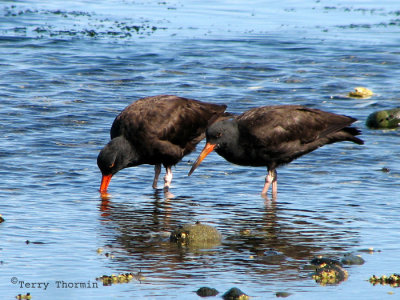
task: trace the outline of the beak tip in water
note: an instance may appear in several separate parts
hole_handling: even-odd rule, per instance
[[[112,177],[111,173],[110,175],[103,175],[102,178],[100,187],[99,191],[102,195],[103,194],[107,193],[107,189]]]

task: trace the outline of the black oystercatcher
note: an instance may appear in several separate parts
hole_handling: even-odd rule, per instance
[[[97,159],[97,163],[102,173],[100,192],[105,194],[112,176],[122,169],[143,164],[155,165],[155,175],[152,188],[157,188],[158,177],[161,171],[161,163],[166,169],[166,174],[164,178],[164,188],[168,189],[172,179],[171,167],[176,164],[186,155],[193,151],[198,143],[205,137],[205,129],[223,115],[227,105],[220,105],[202,102],[171,95],[159,95],[140,99],[125,108],[115,119],[111,128],[111,140],[100,152]]]
[[[198,167],[201,162],[210,152],[214,150],[228,161],[235,164],[246,166],[266,166],[268,170],[262,194],[265,198],[272,182],[272,199],[277,197],[277,175],[276,168],[287,163],[324,145],[342,141],[349,141],[359,144],[364,144],[362,140],[356,137],[360,132],[357,128],[349,127],[356,119],[298,105],[282,105],[280,106],[265,106],[252,109],[236,117],[223,120],[216,122],[207,129],[206,134],[207,141],[206,145],[190,170],[189,175]]]

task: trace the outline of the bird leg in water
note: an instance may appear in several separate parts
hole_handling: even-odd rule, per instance
[[[171,167],[166,167],[166,174],[164,178],[164,190],[168,190],[172,181],[173,176],[172,173]]]
[[[154,188],[152,189],[156,189],[157,188],[158,178],[161,172],[161,166],[162,165],[158,164],[156,165],[155,165],[154,169],[155,173],[152,187]]]
[[[277,174],[276,170],[272,171],[274,172],[274,178],[272,184],[272,199],[276,199],[277,197],[278,186],[276,185],[278,185],[277,180]]]
[[[277,173],[275,169],[271,170],[268,170],[268,173],[265,179],[265,184],[261,194],[264,196],[266,196],[270,185],[271,185],[272,182],[272,199],[276,199],[277,197]]]

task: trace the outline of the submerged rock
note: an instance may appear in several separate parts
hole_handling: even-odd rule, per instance
[[[358,250],[358,252],[363,252],[365,253],[372,254],[377,252],[381,252],[381,250],[377,249],[379,250],[373,249],[375,248],[369,247],[371,248],[363,249]]]
[[[322,257],[318,257],[313,259],[312,259],[310,263],[315,266],[319,267],[325,265],[341,265],[341,263],[337,260],[329,258]]]
[[[221,235],[216,228],[209,225],[201,224],[200,222],[196,222],[196,224],[187,224],[173,231],[171,235],[170,240],[179,244],[197,248],[210,248],[219,245],[221,241]]]
[[[222,297],[225,300],[247,300],[251,298],[239,289],[234,287],[227,291]]]
[[[341,261],[343,263],[341,264],[350,265],[361,265],[365,263],[365,261],[362,257],[358,255],[354,255],[349,253],[350,254],[345,254]]]
[[[286,292],[276,292],[275,296],[276,294],[276,298],[277,297],[285,298],[291,295],[292,295],[292,293]]]
[[[207,287],[200,287],[196,292],[197,295],[201,297],[208,297],[215,296],[219,293],[216,289]]]
[[[286,260],[286,256],[283,254],[274,250],[271,249],[266,251],[261,255],[257,255],[257,260],[265,264],[279,264]]]
[[[376,129],[391,129],[396,128],[400,126],[400,107],[396,108],[387,110],[378,111],[373,113],[369,115],[367,119],[366,124],[369,128]]]

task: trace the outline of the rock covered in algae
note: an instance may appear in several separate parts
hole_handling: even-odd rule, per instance
[[[348,278],[348,273],[341,265],[339,261],[327,258],[314,258],[311,262],[315,267],[315,271],[312,276],[315,281],[321,285],[328,285],[337,284],[344,281]]]
[[[98,281],[102,281],[103,285],[105,286],[109,286],[113,284],[124,283],[128,283],[134,279],[141,281],[145,280],[145,277],[142,276],[141,272],[137,272],[139,273],[127,273],[115,275],[116,274],[108,275],[104,275],[95,279]]]
[[[360,98],[368,98],[372,96],[373,94],[373,92],[367,88],[363,87],[356,87],[353,91],[348,94],[349,97]]]
[[[216,289],[207,287],[200,287],[196,292],[197,295],[201,297],[208,297],[215,296],[219,293]]]
[[[327,266],[317,268],[315,272],[312,277],[315,281],[321,285],[331,285],[341,283],[339,282],[345,281],[348,277],[348,273],[345,269],[338,265],[325,265]]]
[[[379,111],[370,114],[367,119],[366,124],[369,128],[376,129],[391,129],[396,128],[400,126],[400,107],[392,109]]]
[[[247,300],[251,298],[239,289],[235,287],[233,287],[225,293],[222,297],[225,300]]]
[[[28,300],[32,299],[32,295],[31,297],[30,293],[26,293],[28,294],[23,295],[25,294],[18,294],[15,298],[19,300],[25,299]]]
[[[205,248],[209,248],[220,244],[221,240],[221,235],[216,228],[209,225],[201,224],[199,221],[194,224],[186,224],[172,232],[170,239],[172,242],[176,242],[182,245],[187,245],[192,247]]]
[[[387,284],[393,287],[399,287],[400,285],[400,274],[393,274],[389,276],[384,275],[380,277],[378,277],[374,275],[370,277],[369,282],[374,285],[381,284],[381,285],[385,285]]]

